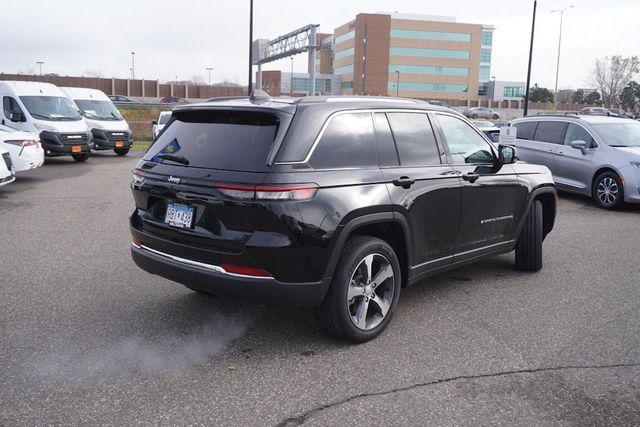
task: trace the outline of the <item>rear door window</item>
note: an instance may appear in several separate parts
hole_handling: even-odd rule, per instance
[[[527,140],[531,140],[533,139],[538,122],[536,121],[526,121],[528,122],[523,122],[512,124],[513,127],[517,128],[517,139]]]
[[[564,132],[567,126],[567,123],[558,121],[541,121],[538,126],[535,133],[534,137],[535,141],[551,143],[558,144],[562,144],[563,140]]]
[[[347,168],[373,166],[378,166],[375,133],[371,113],[349,113],[336,115],[330,121],[322,134],[310,160],[310,165],[315,168],[323,169],[330,168]]]
[[[256,172],[267,171],[266,161],[279,125],[279,118],[273,114],[260,112],[210,111],[187,111],[177,114],[175,119],[164,131],[145,155],[144,160],[181,166],[176,162],[161,157],[162,154],[178,156],[188,161],[190,167]]]
[[[441,160],[433,129],[427,115],[423,113],[397,113],[388,113],[387,115],[396,144],[401,166],[413,166],[436,165],[441,164]]]

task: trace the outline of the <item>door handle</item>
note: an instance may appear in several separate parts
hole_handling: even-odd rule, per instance
[[[415,182],[415,179],[411,178],[407,176],[402,176],[399,178],[395,179],[392,181],[395,186],[398,186],[403,188],[406,189],[410,188]]]
[[[469,172],[469,173],[461,175],[464,180],[469,182],[472,183],[479,179],[480,175],[476,173],[472,172]]]

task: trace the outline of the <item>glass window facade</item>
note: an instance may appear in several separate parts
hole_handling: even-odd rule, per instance
[[[470,55],[470,52],[465,50],[456,50],[434,49],[417,48],[395,47],[390,47],[390,55],[411,56],[423,57],[446,58],[469,59]]]
[[[430,83],[420,83],[402,82],[398,85],[400,90],[417,91],[442,92],[454,92],[459,93],[468,91],[468,85],[460,84],[452,84]],[[392,91],[396,90],[396,82],[388,82],[388,90]]]
[[[523,97],[525,94],[525,88],[523,87],[514,87],[504,86],[503,96],[508,97]]]
[[[342,82],[341,84],[341,88],[344,89],[352,89],[353,87],[353,81],[348,81],[350,82]]]
[[[482,33],[481,45],[486,46],[491,46],[492,44],[492,38],[493,32],[484,30]]]
[[[353,56],[354,54],[354,48],[351,48],[343,50],[336,52],[335,51],[334,58],[334,59],[338,59]]]
[[[389,73],[394,73],[398,70],[400,73],[419,74],[445,75],[456,76],[468,76],[469,70],[468,68],[460,67],[451,67],[429,66],[407,65],[389,64]]]
[[[302,93],[310,91],[310,79],[308,78],[293,77],[293,91],[296,93]],[[316,79],[315,85],[316,87],[315,91],[325,93],[331,93],[331,80],[327,79]]]
[[[437,32],[413,30],[391,29],[390,32],[390,37],[420,40],[456,41],[461,42],[471,42],[471,34],[447,32]]]
[[[480,62],[483,63],[490,63],[491,61],[491,49],[487,49],[483,48],[481,49],[480,58]]]
[[[339,36],[336,36],[334,40],[334,44],[337,44],[354,38],[355,36],[355,30],[353,30],[349,32]]]
[[[490,67],[488,66],[480,66],[479,71],[479,80],[483,82],[485,81],[489,81],[490,79]]]
[[[341,67],[338,67],[334,69],[334,74],[337,75],[345,74],[354,72],[354,65],[352,64],[350,65],[345,66]]]

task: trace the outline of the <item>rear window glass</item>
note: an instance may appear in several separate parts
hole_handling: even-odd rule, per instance
[[[441,162],[435,136],[428,118],[426,114],[420,113],[388,113],[388,117],[396,144],[400,160],[401,165],[406,166],[419,166],[440,164]]]
[[[535,133],[534,140],[537,141],[558,144],[562,144],[564,132],[567,125],[566,123],[557,121],[555,122],[550,121],[546,122],[545,121],[541,121],[538,126]]]
[[[517,128],[517,139],[528,140],[532,140],[537,126],[538,122],[533,121],[525,122],[516,123],[511,126]]]
[[[190,167],[257,172],[267,171],[267,157],[278,129],[279,121],[274,114],[255,112],[203,111],[189,111],[181,114],[169,125],[145,155],[144,160],[172,164],[179,166],[182,164],[162,157],[163,154],[173,155],[187,160]]]
[[[376,143],[371,113],[349,113],[338,115],[332,118],[320,139],[310,160],[311,166],[315,168],[341,168],[352,167],[377,166],[377,156]]]

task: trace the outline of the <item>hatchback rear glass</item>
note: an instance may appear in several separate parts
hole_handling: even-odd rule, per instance
[[[268,170],[267,157],[279,126],[278,117],[272,114],[260,112],[222,111],[187,111],[176,114],[176,118],[172,121],[145,155],[144,160],[160,163],[169,163],[177,166],[186,165],[190,167],[255,172],[264,172]],[[180,163],[167,158],[172,156],[180,157]]]

